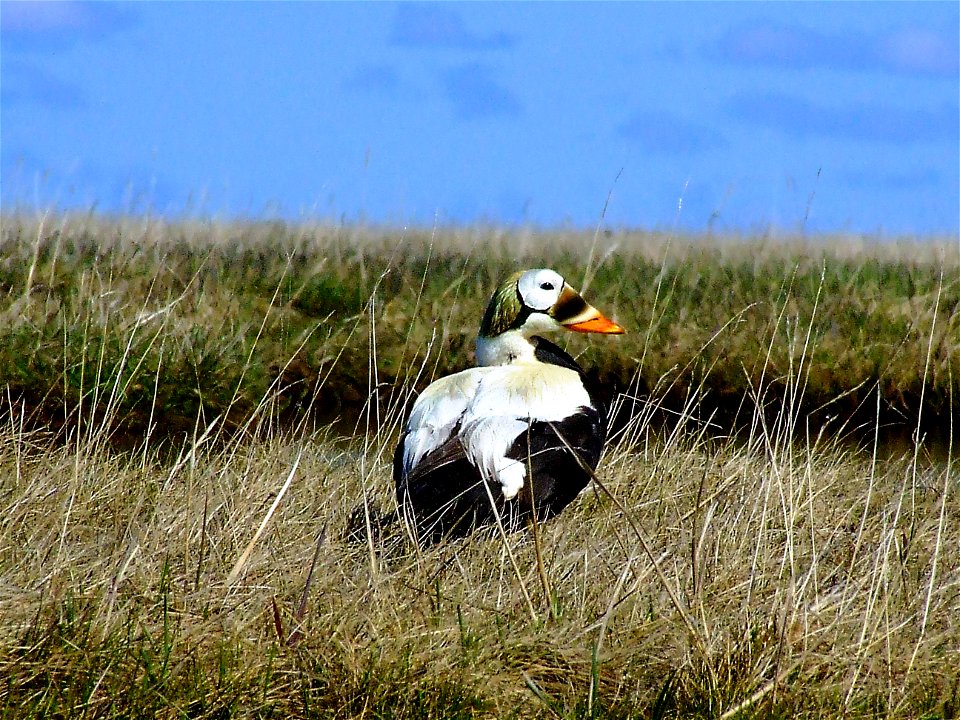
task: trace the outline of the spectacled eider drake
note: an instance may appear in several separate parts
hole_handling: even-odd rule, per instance
[[[559,274],[547,268],[515,273],[495,291],[484,315],[476,345],[477,366],[438,380],[427,387],[414,404],[394,458],[394,478],[400,514],[409,521],[421,542],[435,542],[445,537],[463,537],[477,526],[495,523],[497,512],[507,528],[515,528],[536,509],[537,520],[551,518],[572,502],[591,478],[582,465],[595,469],[605,440],[606,410],[588,385],[582,368],[563,349],[536,334],[560,329],[618,335],[625,331],[586,302]]]

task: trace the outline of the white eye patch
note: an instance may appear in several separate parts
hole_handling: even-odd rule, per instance
[[[564,280],[558,273],[549,269],[535,269],[523,273],[518,280],[518,289],[521,299],[527,307],[537,311],[545,311],[556,303],[564,286]]]

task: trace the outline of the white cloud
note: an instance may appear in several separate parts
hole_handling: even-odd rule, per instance
[[[49,2],[0,2],[0,31],[5,48],[20,51],[45,50],[69,46],[81,40],[97,40],[129,27],[136,22],[136,16],[130,5],[120,5],[108,2],[85,2],[74,0],[53,0]]]
[[[783,25],[762,22],[734,27],[705,49],[709,57],[743,65],[764,65],[801,69],[817,67],[848,71],[881,71],[912,75],[957,76],[960,72],[960,42],[955,31],[917,27],[911,27],[876,35],[869,35],[854,31],[823,33],[798,25]]]

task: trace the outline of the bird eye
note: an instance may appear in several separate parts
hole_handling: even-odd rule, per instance
[[[540,288],[543,290],[548,290],[546,291],[554,290],[554,286],[552,283],[548,282],[544,282],[540,284]]]

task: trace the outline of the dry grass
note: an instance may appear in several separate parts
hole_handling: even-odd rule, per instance
[[[653,438],[638,424],[636,439],[613,446],[598,478],[616,500],[591,490],[566,514],[540,528],[551,597],[545,596],[528,532],[502,539],[491,533],[420,553],[399,534],[357,543],[344,537],[349,516],[364,495],[374,506],[389,506],[389,473],[379,440],[366,449],[325,437],[263,437],[211,451],[198,437],[171,466],[138,454],[116,455],[83,443],[52,447],[42,434],[19,432],[15,408],[7,412],[0,447],[0,570],[0,706],[8,717],[234,716],[499,717],[757,716],[950,717],[960,701],[960,507],[954,466],[926,466],[912,457],[876,462],[869,454],[830,446],[790,447],[760,432],[745,445],[681,436]],[[291,482],[242,567],[236,567],[295,466]]]
[[[664,426],[661,403],[678,391],[676,372],[653,377],[649,396],[622,395],[619,401],[640,410],[619,430],[601,464],[596,485],[563,515],[539,528],[544,572],[538,572],[534,534],[480,535],[420,552],[399,531],[348,537],[348,527],[365,501],[372,518],[392,504],[389,461],[408,392],[451,362],[449,337],[474,331],[456,326],[488,278],[465,275],[466,260],[453,253],[439,267],[460,267],[456,292],[442,276],[396,290],[415,307],[361,302],[351,323],[326,334],[296,328],[293,345],[315,342],[335,360],[358,332],[369,362],[357,435],[337,438],[330,426],[278,421],[285,410],[274,388],[234,401],[238,384],[224,380],[224,412],[194,404],[181,440],[160,445],[151,431],[119,453],[113,445],[114,420],[140,377],[163,376],[188,349],[202,359],[214,341],[190,335],[202,323],[216,323],[223,343],[235,337],[240,375],[262,374],[248,330],[228,329],[245,302],[293,327],[290,305],[226,292],[197,269],[157,275],[153,286],[172,276],[169,292],[150,291],[150,274],[109,275],[97,261],[78,284],[55,291],[57,264],[41,257],[24,276],[47,291],[10,291],[6,315],[18,300],[37,329],[44,317],[76,352],[54,374],[77,384],[62,425],[48,431],[29,423],[34,408],[7,387],[0,417],[0,714],[4,717],[365,717],[369,718],[546,717],[955,717],[960,706],[960,494],[953,444],[931,458],[919,432],[900,455],[881,451],[879,418],[858,445],[809,425],[803,402],[823,336],[814,332],[830,282],[823,278],[797,308],[784,296],[764,334],[741,406],[746,432],[728,439],[710,427],[706,384],[684,386],[678,418]],[[936,365],[949,375],[956,347],[945,340],[940,305],[951,280],[928,298],[900,354],[920,358],[923,382]],[[648,314],[635,362],[651,362],[656,323],[670,299],[667,287]],[[437,338],[414,334],[410,317],[438,317]],[[157,380],[140,386],[150,415],[161,411]],[[381,374],[380,348],[397,337],[402,350]],[[613,301],[623,296],[597,273],[594,292]],[[111,292],[131,297],[143,289],[142,303],[110,305]],[[776,338],[788,338],[785,366],[773,359]],[[884,390],[876,383],[868,397],[878,419]],[[226,367],[213,361],[190,367],[197,376]],[[957,406],[950,395],[945,412],[952,438]],[[351,268],[370,260],[361,253],[343,261]],[[694,359],[710,367],[716,360],[700,350]],[[225,312],[210,316],[215,291]],[[254,337],[269,336],[262,318]],[[400,377],[400,392],[382,385]]]

